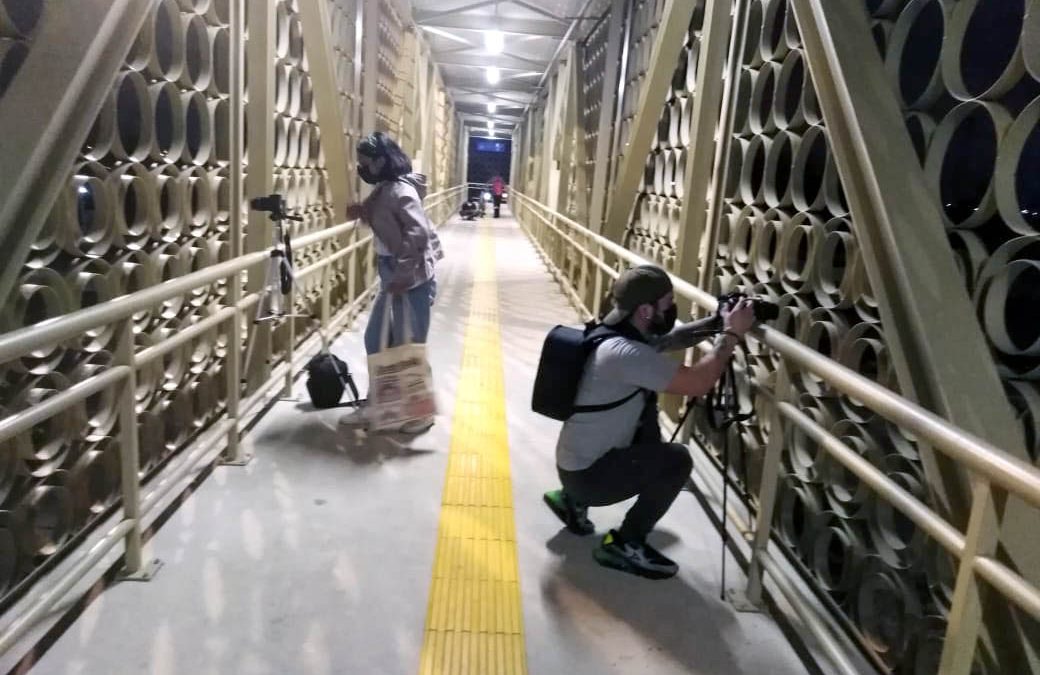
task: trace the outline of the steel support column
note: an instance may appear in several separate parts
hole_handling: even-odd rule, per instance
[[[606,202],[607,184],[611,162],[611,128],[616,106],[619,100],[620,88],[613,85],[619,81],[621,47],[624,31],[625,0],[612,0],[610,14],[604,71],[601,89],[597,139],[595,152],[591,194],[589,204],[588,227],[596,232],[601,232]]]
[[[335,55],[331,41],[331,26],[327,0],[300,0],[299,6],[306,53],[313,85],[314,99],[317,110],[322,146],[326,159],[325,166],[329,177],[328,184],[336,222],[343,222],[346,218],[346,207],[350,198],[346,141],[339,97],[339,89],[336,79],[334,61]]]
[[[667,0],[655,36],[645,83],[638,102],[628,145],[623,149],[620,167],[614,187],[610,194],[604,236],[616,241],[621,240],[633,209],[646,162],[683,44],[683,36],[688,29],[696,3],[685,0]]]
[[[6,251],[0,270],[0,302],[7,298],[16,282],[29,249],[43,227],[55,201],[68,182],[70,170],[106,98],[110,95],[114,79],[156,0],[67,0],[46,3],[28,54],[0,101],[0,179],[0,250]]]
[[[690,146],[687,153],[683,202],[680,217],[680,233],[677,245],[676,272],[682,279],[695,279],[701,262],[700,258],[701,244],[708,221],[709,209],[721,208],[722,189],[715,190],[715,200],[710,203],[708,193],[713,184],[719,148],[727,147],[728,120],[719,121],[725,93],[731,92],[739,78],[720,78],[719,74],[725,71],[728,57],[739,59],[739,55],[732,46],[732,0],[707,0],[703,24],[690,132]],[[716,146],[716,129],[722,129]],[[725,182],[719,177],[718,188]]]
[[[248,169],[245,186],[247,199],[268,195],[273,191],[275,54],[275,5],[267,0],[248,0],[248,24],[249,38],[246,43],[246,49],[249,103],[247,110],[247,139]],[[250,390],[267,380],[270,372],[271,344],[269,323],[250,326],[250,339],[255,340],[248,369],[243,375],[248,380]],[[246,252],[260,251],[269,247],[272,241],[271,223],[264,212],[249,210],[244,248]],[[266,265],[257,265],[249,270],[247,287],[250,292],[259,292],[263,287],[266,271]]]
[[[872,36],[864,5],[812,0],[792,0],[792,6],[853,218],[854,227],[873,290],[877,294],[886,335],[903,394],[955,424],[1028,461],[1024,443],[957,268],[942,223],[939,201],[929,190]],[[967,479],[950,460],[921,445],[921,456],[937,507],[958,527],[968,526],[970,498]],[[1032,530],[1036,515],[1016,499],[1005,515],[1003,495],[993,494],[996,519],[1003,519],[1002,540],[1012,564],[1034,581],[1040,572],[1035,565],[1037,546]],[[1028,672],[1022,636],[1006,603],[987,605],[989,636],[1006,672]]]

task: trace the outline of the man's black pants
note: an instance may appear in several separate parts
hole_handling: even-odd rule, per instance
[[[492,195],[494,209],[493,214],[497,219],[500,215],[500,208],[502,201],[502,195]]]
[[[586,506],[604,506],[620,502],[638,494],[638,500],[627,513],[618,533],[623,540],[641,542],[670,507],[691,473],[693,464],[688,449],[680,444],[653,442],[612,450],[586,469],[579,471],[557,469],[565,492],[575,503]]]

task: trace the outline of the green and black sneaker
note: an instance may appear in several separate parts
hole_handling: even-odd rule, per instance
[[[593,556],[600,565],[652,579],[665,579],[674,576],[678,570],[677,564],[653,548],[644,541],[635,543],[622,540],[615,530],[610,530],[598,548],[594,549]]]
[[[543,500],[552,511],[564,524],[569,531],[582,536],[591,534],[595,532],[594,524],[587,518],[587,507],[577,505],[569,498],[563,490],[554,490],[547,492],[543,495]]]

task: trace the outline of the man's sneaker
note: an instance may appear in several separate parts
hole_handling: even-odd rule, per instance
[[[555,490],[543,494],[543,500],[553,512],[565,525],[570,532],[583,536],[594,533],[595,529],[594,524],[587,518],[587,507],[576,505],[566,494],[563,490]]]
[[[678,570],[678,565],[644,542],[635,543],[622,541],[615,530],[611,530],[604,538],[601,545],[593,551],[594,558],[600,565],[652,579],[664,579],[674,576]]]
[[[403,424],[398,430],[401,434],[417,435],[421,434],[429,430],[435,423],[435,418],[431,416],[426,417],[410,421]]]

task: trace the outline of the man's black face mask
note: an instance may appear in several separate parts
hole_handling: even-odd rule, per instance
[[[673,328],[677,320],[678,314],[677,306],[674,303],[661,313],[656,313],[651,321],[649,328],[652,334],[660,336],[668,334]]]

